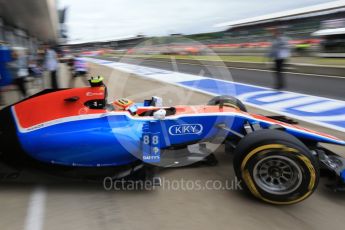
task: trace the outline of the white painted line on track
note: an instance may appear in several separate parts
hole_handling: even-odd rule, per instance
[[[25,222],[24,230],[42,230],[43,228],[45,214],[45,210],[46,192],[45,188],[38,186],[39,187],[35,187],[30,196],[26,219]]]
[[[294,98],[299,96],[291,94],[282,94],[284,93],[281,94],[272,96],[268,96],[262,97],[259,99],[258,100],[262,102],[271,102],[283,100],[288,99]]]
[[[319,102],[319,100],[318,98],[310,97],[302,97],[304,98],[300,98],[287,101],[280,102],[276,102],[268,104],[267,107],[273,108],[279,111],[285,108],[289,108],[293,107],[300,106],[315,102]]]
[[[312,124],[332,129],[343,132],[345,132],[345,129],[341,127],[335,125],[327,124],[312,119],[315,117],[306,117],[302,118],[301,116],[297,116],[293,114],[275,110],[277,109],[267,107],[263,107],[252,103],[244,102],[244,104],[254,107],[254,108],[263,110],[277,114],[283,115],[292,118],[306,122]],[[191,87],[174,83],[169,83],[171,84],[185,88],[193,91],[198,92],[212,96],[218,96],[218,94],[212,93],[209,92],[204,90],[198,89]],[[324,119],[329,119],[329,121],[337,121],[337,120],[341,121],[345,119],[344,115],[340,115],[335,118],[333,117],[321,117]],[[241,99],[240,96],[239,99]]]
[[[209,67],[225,68],[230,69],[235,69],[253,71],[268,72],[272,73],[276,71],[271,70],[259,69],[252,68],[236,67],[232,67],[224,65],[217,65],[201,64],[182,62],[178,62],[179,64],[188,65],[204,66]],[[341,76],[329,75],[313,74],[305,73],[301,73],[285,71],[282,73],[289,74],[297,75],[310,76],[314,76],[328,78],[345,79],[345,77]],[[145,61],[158,62],[164,63],[168,63],[170,62],[158,60],[147,60]],[[208,61],[206,60],[195,60],[198,61]]]
[[[327,75],[315,74],[303,73],[291,72],[285,71],[282,73],[287,74],[299,75],[308,76],[314,76],[328,78],[345,79],[345,77],[332,75]],[[257,69],[246,68],[234,67],[227,67],[230,69],[237,69],[244,70],[255,71],[268,72],[272,73],[276,71],[269,70]]]
[[[331,110],[339,109],[344,107],[344,105],[345,104],[334,101],[327,101],[323,102],[315,104],[307,105],[302,108],[299,108],[300,111],[312,113],[319,112],[319,113],[324,112]]]
[[[213,79],[218,81],[227,82],[231,82],[238,85],[249,86],[259,88],[265,90],[269,90],[273,92],[277,90],[267,87],[263,86],[259,86],[247,83],[237,82],[226,80],[215,78],[206,77],[204,78]],[[319,96],[311,95],[303,93],[290,91],[286,90],[280,90],[279,92],[285,93],[289,93],[293,94],[297,96],[299,95],[301,96],[305,96],[309,97],[311,96],[317,98],[318,98],[321,100],[327,99],[328,100],[337,101],[341,103],[344,103],[344,101],[337,99],[331,98],[327,98]],[[264,91],[263,94],[265,93]]]
[[[341,127],[335,125],[327,124],[314,120],[313,121],[313,117],[306,117],[302,118],[301,116],[297,116],[293,114],[285,112],[275,110],[274,108],[262,107],[262,106],[251,103],[245,102],[244,100],[244,104],[254,107],[254,108],[263,110],[277,114],[283,115],[292,118],[306,122],[312,124],[332,129],[343,132],[345,132],[345,129]],[[198,89],[191,87],[174,83],[168,83],[170,84],[184,88],[197,92],[198,92],[212,96],[219,96],[218,94],[209,92],[201,89]],[[344,115],[340,115],[335,118],[333,117],[323,117],[323,119],[328,119],[331,121],[337,120],[341,121],[345,119]],[[141,76],[141,77],[149,79],[151,78],[149,78]],[[240,96],[239,99],[243,99]]]

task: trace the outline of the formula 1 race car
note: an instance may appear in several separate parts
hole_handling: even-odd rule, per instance
[[[270,117],[247,113],[245,106],[238,99],[228,96],[217,96],[206,105],[163,107],[161,100],[156,96],[142,104],[134,103],[127,99],[119,99],[112,103],[107,103],[107,89],[101,78],[91,78],[91,87],[53,90],[46,90],[5,108],[0,112],[1,150],[1,157],[3,161],[16,167],[34,167],[49,171],[60,169],[69,177],[75,168],[96,174],[96,169],[114,172],[114,179],[130,175],[146,167],[163,167],[188,165],[191,161],[201,161],[207,159],[212,151],[206,144],[226,144],[228,150],[234,153],[234,167],[236,175],[242,182],[244,188],[256,197],[266,202],[276,204],[292,204],[306,199],[317,187],[321,170],[325,170],[335,175],[339,188],[345,183],[345,163],[344,159],[318,144],[327,143],[345,146],[345,142],[335,137],[296,126],[288,119],[280,116]]]

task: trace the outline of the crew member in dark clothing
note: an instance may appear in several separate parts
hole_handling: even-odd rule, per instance
[[[287,60],[290,56],[290,48],[288,38],[287,38],[281,34],[281,33],[278,29],[274,29],[273,32],[274,39],[272,42],[271,51],[270,49],[269,57],[273,59],[274,63],[275,76],[276,78],[275,89],[279,90],[285,87],[285,81],[282,73]]]

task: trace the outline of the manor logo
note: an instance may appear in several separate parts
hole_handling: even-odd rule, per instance
[[[174,125],[169,127],[169,134],[172,135],[180,135],[197,134],[201,134],[203,130],[203,126],[200,124],[183,124],[181,125]]]
[[[87,91],[86,96],[90,97],[93,96],[102,96],[105,94],[102,92],[99,93],[95,92],[88,92]]]

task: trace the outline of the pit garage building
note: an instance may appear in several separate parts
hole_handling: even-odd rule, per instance
[[[57,5],[55,0],[9,0],[0,0],[0,41],[4,42],[12,46],[27,48],[30,50],[36,50],[39,44],[46,43],[57,44],[59,41],[59,25]]]

